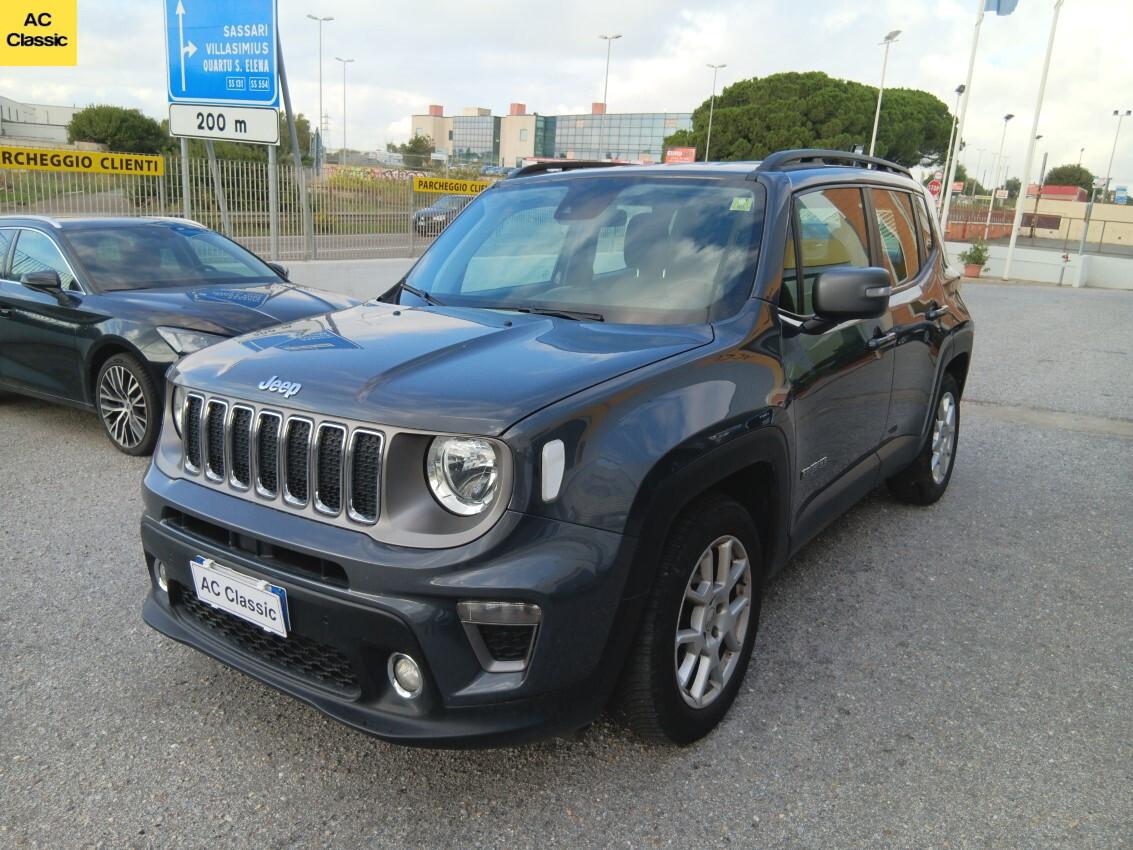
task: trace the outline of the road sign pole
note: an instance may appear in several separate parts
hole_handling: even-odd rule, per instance
[[[268,146],[268,189],[269,211],[269,232],[270,240],[269,257],[273,260],[278,260],[280,251],[279,216],[279,181],[277,157],[277,151],[275,146]]]
[[[192,219],[190,192],[188,141],[186,138],[180,138],[180,170],[181,186],[183,206],[183,214],[185,219]]]
[[[280,84],[287,116],[293,158],[299,190],[306,259],[316,258],[316,250],[309,201],[294,115],[286,73],[281,41],[277,32],[277,60]]]
[[[222,233],[227,236],[231,236],[232,229],[219,167],[216,159],[213,140],[205,141],[211,179],[221,218]]]

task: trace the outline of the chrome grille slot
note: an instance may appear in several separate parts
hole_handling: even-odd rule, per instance
[[[289,504],[297,506],[307,505],[309,498],[311,441],[312,437],[312,421],[301,417],[290,417],[287,421],[285,430],[283,467],[284,471],[283,484],[284,500]]]
[[[203,406],[203,398],[196,394],[191,394],[186,397],[183,417],[184,441],[184,467],[189,473],[200,474],[202,460],[201,447],[202,443],[201,434],[201,422]]]
[[[245,405],[233,405],[230,427],[230,456],[229,460],[230,472],[229,484],[237,489],[246,490],[250,488],[252,481],[252,458],[251,460],[253,409]]]
[[[274,498],[279,495],[279,445],[282,417],[278,414],[270,412],[261,412],[257,420],[255,441],[256,451],[256,490],[259,495]]]
[[[314,502],[316,509],[329,515],[337,515],[342,510],[342,495],[343,453],[345,446],[346,428],[336,424],[324,424],[319,427],[315,450],[315,477]]]
[[[225,481],[225,461],[226,447],[225,443],[228,406],[226,402],[214,399],[210,399],[205,408],[204,447],[205,474],[211,481]]]
[[[383,437],[380,432],[358,429],[351,435],[348,469],[349,493],[348,515],[355,521],[371,524],[375,523],[378,517]]]

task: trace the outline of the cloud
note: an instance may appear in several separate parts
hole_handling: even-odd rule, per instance
[[[318,113],[317,27],[305,17],[309,11],[337,18],[324,26],[323,103],[332,123],[328,146],[341,145],[343,85],[336,55],[356,59],[347,72],[347,129],[350,146],[377,148],[409,136],[409,114],[439,102],[452,114],[474,104],[504,115],[511,100],[545,114],[584,112],[602,96],[606,51],[598,33],[623,33],[611,50],[609,98],[611,111],[689,111],[709,96],[712,75],[704,63],[727,63],[718,84],[788,70],[818,70],[876,85],[880,72],[882,35],[893,29],[903,30],[890,55],[886,85],[926,89],[952,105],[954,88],[965,79],[975,9],[971,0],[935,0],[931,2],[836,0],[740,2],[729,0],[574,0],[569,15],[548,15],[541,6],[507,0],[485,5],[448,0],[381,10],[368,0],[280,0],[279,20],[295,108],[311,117]],[[1099,174],[1105,171],[1114,137],[1113,109],[1133,108],[1133,65],[1126,56],[1133,37],[1133,5],[1126,0],[1075,0],[1064,4],[1039,132],[1051,163],[1074,162],[1084,145],[1083,163]],[[165,115],[163,16],[155,0],[81,0],[78,68],[4,68],[0,93],[24,101],[68,104],[108,102],[137,107],[158,118]],[[973,165],[976,149],[997,149],[1005,112],[1018,116],[1009,124],[1005,152],[1012,174],[1021,171],[1053,5],[1050,0],[1024,0],[1010,17],[985,17],[965,136]],[[1133,124],[1114,157],[1117,181],[1133,184]]]

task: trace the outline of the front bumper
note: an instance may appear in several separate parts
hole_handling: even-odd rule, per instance
[[[449,746],[483,745],[536,739],[586,725],[604,708],[621,665],[634,603],[621,601],[634,542],[617,534],[510,512],[484,537],[464,547],[444,550],[417,550],[380,544],[360,532],[334,527],[167,476],[152,466],[145,479],[142,539],[153,586],[142,610],[146,622],[159,631],[302,700],[344,723],[392,741]],[[288,638],[278,638],[195,600],[189,563],[198,554],[286,589],[291,627]],[[542,618],[525,671],[487,672],[477,657],[455,611],[458,601],[522,601],[540,605]],[[414,700],[398,696],[388,678],[388,659],[393,652],[407,653],[421,664],[426,684]],[[153,564],[159,559],[166,565],[169,592],[158,588]]]

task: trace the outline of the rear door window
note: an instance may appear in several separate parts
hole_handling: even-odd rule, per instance
[[[913,279],[919,273],[920,263],[917,235],[917,225],[914,218],[910,195],[906,192],[872,189],[871,194],[881,242],[883,262],[890,273],[895,287]]]

